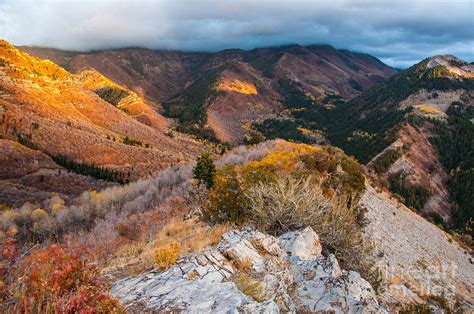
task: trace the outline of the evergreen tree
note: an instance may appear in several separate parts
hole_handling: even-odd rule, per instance
[[[205,152],[200,156],[198,157],[196,165],[193,170],[194,178],[200,181],[200,183],[205,184],[207,188],[211,188],[214,183],[214,178],[216,170],[212,159],[209,153]]]

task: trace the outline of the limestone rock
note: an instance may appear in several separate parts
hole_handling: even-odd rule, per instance
[[[152,311],[173,311],[209,313],[270,313],[311,311],[348,312],[352,313],[369,312],[384,312],[379,305],[374,290],[358,273],[341,269],[336,258],[332,254],[326,258],[321,255],[321,246],[317,235],[310,227],[300,231],[290,232],[277,238],[249,229],[230,231],[223,235],[221,242],[214,248],[208,248],[203,252],[190,255],[181,259],[167,270],[161,273],[154,270],[136,277],[126,278],[115,283],[111,291],[112,295],[117,296],[130,312]],[[239,286],[235,281],[241,273],[249,270],[237,269],[244,262],[251,265],[251,271],[246,276],[263,290],[258,297],[247,291],[248,295],[239,290]]]
[[[322,248],[320,243],[319,236],[313,231],[311,227],[308,227],[302,231],[293,232],[289,232],[285,234],[280,237],[280,241],[284,249],[288,254],[292,256],[296,256],[302,260],[313,260],[321,255]]]

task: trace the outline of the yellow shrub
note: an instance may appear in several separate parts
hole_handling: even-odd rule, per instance
[[[46,211],[40,208],[37,208],[32,212],[31,217],[34,221],[37,221],[45,219],[49,216],[48,215]]]
[[[285,146],[286,150],[279,150],[269,154],[260,161],[255,161],[243,166],[242,169],[245,174],[258,174],[258,177],[264,177],[270,174],[275,175],[277,171],[280,174],[293,174],[297,169],[300,160],[305,156],[318,151],[321,151],[321,148],[303,144],[288,144]]]
[[[174,242],[164,247],[157,249],[154,256],[154,259],[157,266],[160,270],[165,270],[175,263],[179,255],[180,250],[180,246],[178,242]]]
[[[265,291],[264,285],[262,282],[254,280],[254,279],[247,275],[242,273],[236,280],[235,283],[238,289],[243,293],[253,298],[256,302],[261,302],[265,300],[269,297],[268,296]]]

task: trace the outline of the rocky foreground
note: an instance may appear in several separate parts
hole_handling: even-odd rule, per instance
[[[324,258],[318,235],[309,227],[301,231],[289,232],[277,238],[249,229],[238,231],[230,231],[224,234],[220,243],[215,248],[209,248],[203,252],[184,257],[164,272],[154,270],[136,277],[129,277],[116,282],[110,292],[119,299],[129,311],[230,312],[267,313],[310,311],[349,312],[385,312],[384,307],[378,304],[375,292],[371,285],[356,272],[342,270],[333,254]]]

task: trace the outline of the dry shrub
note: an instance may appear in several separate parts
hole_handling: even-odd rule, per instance
[[[134,240],[134,241],[138,240],[138,239],[140,235],[140,228],[139,224],[136,223],[136,221],[131,220],[126,222],[121,222],[116,225],[115,228],[119,235],[130,240]]]
[[[220,240],[223,233],[230,229],[225,225],[216,225],[212,227],[209,226],[204,223],[192,219],[188,220],[172,219],[157,235],[153,243],[156,246],[160,246],[167,245],[174,242],[178,242],[181,247],[181,253],[186,254],[200,251],[209,246],[216,245]]]
[[[232,265],[237,269],[240,271],[247,273],[250,273],[252,269],[252,264],[253,266],[252,260],[249,258],[245,258],[241,260],[236,259],[232,261]]]
[[[373,284],[377,286],[379,279],[379,274],[373,263],[369,259],[372,254],[372,247],[363,240],[363,229],[361,222],[365,221],[362,210],[349,207],[343,196],[329,196],[324,191],[321,181],[311,176],[297,178],[289,177],[281,177],[272,182],[258,184],[249,189],[246,194],[249,201],[250,207],[248,214],[249,223],[270,234],[279,235],[289,231],[301,229],[310,225],[320,237],[323,244],[329,251],[335,254],[345,268],[358,271]]]
[[[226,225],[215,225],[211,227],[204,223],[196,220],[184,220],[177,218],[173,218],[165,225],[161,229],[157,234],[153,241],[147,242],[143,241],[137,242],[132,242],[121,247],[117,251],[109,260],[105,266],[103,272],[109,274],[113,274],[117,273],[118,277],[123,277],[129,275],[136,274],[152,268],[156,266],[156,253],[163,249],[169,249],[171,244],[175,243],[179,245],[179,253],[177,257],[185,255],[190,253],[202,251],[207,247],[216,245],[220,241],[222,234],[231,228]]]
[[[373,272],[372,262],[368,261],[372,249],[370,245],[364,243],[362,230],[365,223],[365,210],[357,205],[365,186],[363,167],[352,158],[344,154],[342,150],[332,147],[318,147],[281,141],[276,141],[267,155],[256,160],[246,163],[247,158],[231,158],[237,161],[245,161],[223,166],[217,170],[214,185],[209,192],[209,199],[202,207],[202,218],[215,223],[229,223],[240,226],[249,224],[269,234],[276,235],[310,226],[318,233],[325,248],[339,258],[344,267],[362,272],[368,280]]]
[[[362,237],[361,228],[357,222],[355,211],[347,206],[345,200],[341,197],[331,197],[326,195],[320,181],[312,177],[312,176],[297,178],[277,178],[274,182],[266,183],[261,183],[249,189],[246,195],[250,203],[250,219],[252,223],[270,234],[279,235],[289,231],[301,229],[309,225],[317,232],[325,245],[347,260],[354,256],[354,251],[360,249],[362,245]]]
[[[16,230],[11,229],[6,232],[0,232],[0,313],[5,311],[6,302],[11,298],[14,293],[14,284],[16,280],[17,262],[20,252],[15,238]]]
[[[0,228],[4,231],[11,227],[18,229],[18,238],[20,242],[24,242],[41,240],[58,239],[64,234],[93,229],[95,224],[102,220],[107,220],[109,216],[120,215],[126,216],[153,210],[171,199],[179,197],[186,198],[191,187],[192,167],[188,166],[171,167],[150,178],[139,180],[127,185],[110,187],[99,192],[93,191],[85,192],[77,198],[68,206],[64,206],[64,201],[55,196],[46,202],[45,210],[37,211],[31,216],[37,207],[27,203],[20,208],[8,209],[0,213]]]

